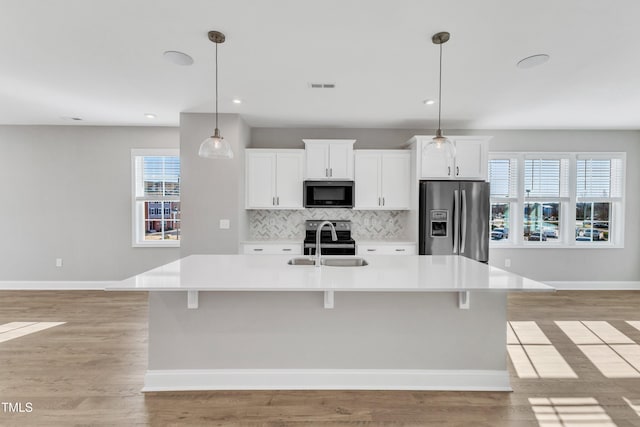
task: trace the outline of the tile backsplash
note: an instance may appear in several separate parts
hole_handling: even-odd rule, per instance
[[[301,210],[248,210],[249,228],[249,240],[303,240],[305,234],[304,221],[309,219],[352,220],[352,235],[355,240],[407,240],[405,229],[408,217],[408,211],[367,211],[335,208],[329,209],[321,209],[316,208]]]

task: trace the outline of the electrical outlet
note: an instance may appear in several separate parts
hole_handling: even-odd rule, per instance
[[[219,222],[219,228],[222,229],[229,229],[230,227],[230,220],[228,219],[221,219]]]
[[[57,258],[55,262],[56,267],[62,267],[63,265],[63,259],[61,258]]]
[[[507,258],[506,257],[504,264],[504,266],[508,268],[511,267],[511,259]]]

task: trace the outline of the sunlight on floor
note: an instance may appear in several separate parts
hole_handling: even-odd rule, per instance
[[[595,398],[588,397],[586,398],[529,398],[529,402],[532,406],[533,411],[540,427],[575,427],[580,426],[601,427],[616,427],[616,425]]]
[[[574,378],[578,377],[562,356],[535,322],[529,321],[509,322],[507,329],[507,349],[513,365],[519,378]]]
[[[627,323],[633,327],[639,330],[640,330],[640,321],[626,321],[626,323]]]
[[[636,414],[640,417],[640,399],[631,400],[623,396],[623,399]]]
[[[521,344],[544,344],[551,345],[551,343],[544,333],[534,321],[513,321],[509,322],[516,336]]]
[[[640,378],[640,346],[606,321],[555,321],[557,325],[596,367],[606,378]],[[635,321],[627,321],[630,325],[634,326]]]
[[[67,322],[11,322],[0,325],[0,343],[24,336],[63,324]]]

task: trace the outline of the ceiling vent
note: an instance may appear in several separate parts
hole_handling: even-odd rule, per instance
[[[313,89],[331,89],[335,88],[335,83],[309,83],[309,87]]]

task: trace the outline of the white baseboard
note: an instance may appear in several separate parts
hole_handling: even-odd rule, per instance
[[[218,390],[429,390],[452,391],[512,391],[507,370],[415,370],[393,369],[203,369],[186,370],[147,370],[143,392],[171,391]]]
[[[0,290],[106,290],[107,286],[111,286],[119,282],[113,281],[0,281]]]
[[[559,290],[640,290],[640,281],[545,281],[542,282]]]

